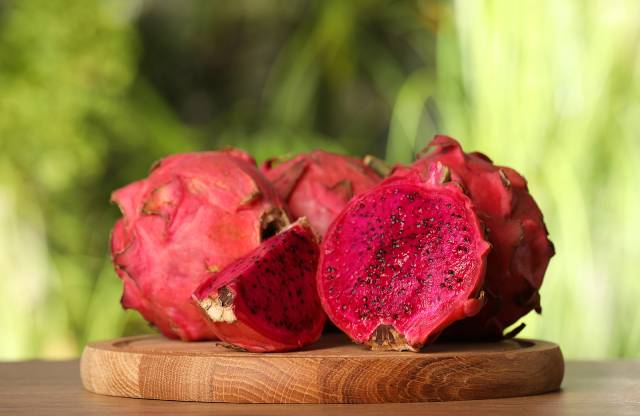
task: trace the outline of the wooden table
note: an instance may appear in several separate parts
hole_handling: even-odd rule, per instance
[[[158,401],[109,397],[92,394],[83,389],[80,382],[78,361],[58,362],[36,362],[0,363],[0,414],[21,415],[72,415],[76,414],[89,415],[115,414],[122,415],[144,414],[189,415],[274,415],[301,414],[305,416],[322,415],[375,415],[441,415],[460,414],[497,416],[502,415],[604,415],[608,416],[627,415],[640,415],[640,361],[568,362],[562,391],[545,395],[519,398],[458,402],[368,405],[237,405]]]

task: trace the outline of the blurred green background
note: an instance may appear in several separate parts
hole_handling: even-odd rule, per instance
[[[372,153],[392,161],[407,161],[437,131],[459,138],[468,150],[478,149],[524,173],[543,211],[558,254],[551,262],[542,291],[543,315],[527,315],[524,335],[559,342],[568,358],[640,357],[640,213],[640,53],[640,3],[636,1],[341,1],[132,1],[0,0],[0,359],[77,357],[86,341],[150,331],[135,312],[124,312],[120,306],[121,283],[112,270],[107,253],[108,232],[119,212],[108,201],[111,190],[144,176],[153,161],[168,153],[235,145],[250,151],[258,158],[319,147],[356,154]]]

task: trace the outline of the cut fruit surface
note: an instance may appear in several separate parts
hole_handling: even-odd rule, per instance
[[[476,314],[483,305],[480,289],[483,283],[486,257],[490,247],[484,238],[483,231],[469,199],[457,184],[450,182],[447,168],[440,164],[434,164],[422,172],[415,171],[401,178],[389,178],[381,184],[353,199],[332,225],[326,235],[322,245],[318,277],[318,290],[324,308],[331,320],[355,341],[377,349],[409,350],[416,351],[424,344],[432,340],[453,321]]]
[[[282,232],[272,237],[246,256],[234,262],[206,281],[194,292],[193,298],[209,321],[211,329],[221,340],[253,352],[271,352],[297,349],[316,341],[319,337],[324,326],[325,316],[317,295],[315,277],[319,252],[317,238],[306,221],[302,218]]]

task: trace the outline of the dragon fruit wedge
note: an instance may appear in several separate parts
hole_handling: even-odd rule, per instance
[[[210,321],[213,332],[223,341],[253,352],[271,352],[297,349],[314,342],[320,337],[325,321],[325,316],[317,295],[315,277],[319,253],[318,239],[304,218],[262,244],[252,252],[230,264],[216,275],[210,277],[194,292],[193,299]]]
[[[328,230],[322,243],[318,273],[318,292],[323,306],[330,319],[356,342],[365,344],[373,349],[418,351],[424,344],[433,341],[444,328],[455,321],[476,314],[483,306],[482,288],[487,255],[491,246],[484,239],[483,228],[474,211],[472,203],[458,184],[450,180],[447,167],[439,163],[434,163],[424,170],[409,170],[402,176],[388,178],[377,186],[352,199]]]
[[[493,247],[488,257],[484,290],[487,301],[486,305],[478,315],[455,323],[442,334],[442,339],[483,340],[501,339],[505,329],[532,310],[541,311],[539,291],[550,258],[555,254],[545,226],[542,213],[528,190],[526,180],[513,169],[494,165],[488,157],[480,153],[464,153],[458,142],[448,136],[436,136],[421,153],[411,169],[421,170],[435,162],[441,162],[450,168],[453,180],[462,184],[472,200],[478,215],[488,228],[488,239]],[[394,176],[406,176],[408,168],[395,168]],[[522,325],[506,336],[514,336],[524,326]]]
[[[250,156],[240,150],[230,149],[226,151],[177,154],[163,159],[154,166],[147,178],[133,183],[114,192],[111,199],[120,207],[123,217],[116,222],[111,237],[112,259],[117,273],[124,283],[124,291],[121,301],[123,307],[137,310],[167,337],[185,340],[215,339],[215,335],[198,309],[191,301],[193,290],[202,282],[236,259],[250,252],[290,223],[282,204],[268,181],[260,172]]]
[[[342,210],[351,198],[371,188],[382,180],[381,176],[364,161],[356,158],[318,150],[308,153],[299,155],[291,159],[283,161],[276,159],[267,160],[261,167],[266,176],[272,181],[279,195],[287,204],[291,213],[295,218],[306,217],[319,235],[323,236],[329,226],[334,219]],[[368,160],[376,161],[369,156]]]

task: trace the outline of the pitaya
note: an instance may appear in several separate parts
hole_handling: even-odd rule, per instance
[[[321,334],[325,321],[325,315],[317,297],[315,278],[319,252],[317,238],[304,218],[262,244],[251,253],[229,265],[217,274],[210,277],[194,292],[193,298],[212,323],[212,329],[219,339],[252,352],[263,352],[286,351],[300,348],[316,341]]]
[[[214,339],[215,335],[198,309],[191,301],[193,290],[204,280],[238,258],[246,254],[290,223],[280,201],[267,179],[261,174],[250,156],[239,150],[231,149],[226,151],[179,154],[167,157],[155,165],[147,178],[131,184],[114,192],[112,198],[120,207],[124,218],[117,221],[111,234],[111,252],[116,271],[124,283],[124,291],[121,301],[123,307],[136,309],[167,337],[185,340]]]
[[[435,339],[442,330],[452,322],[477,313],[483,305],[482,288],[486,259],[490,246],[484,239],[482,227],[474,211],[470,200],[456,183],[450,182],[447,167],[436,162],[424,171],[412,170],[402,177],[389,178],[377,186],[353,199],[330,227],[323,241],[317,279],[319,296],[329,318],[356,342],[366,344],[373,349],[418,351],[424,344]]]
[[[443,338],[467,340],[472,339],[500,339],[505,329],[533,309],[540,313],[540,297],[538,292],[550,259],[555,253],[543,220],[543,215],[528,190],[526,180],[513,169],[494,165],[488,157],[480,153],[464,153],[458,142],[448,136],[436,136],[421,153],[419,158],[410,169],[423,170],[432,163],[441,162],[450,168],[453,179],[463,185],[473,202],[478,215],[488,228],[488,239],[493,247],[488,257],[484,290],[488,303],[477,316],[455,323],[443,333]],[[399,177],[407,174],[407,168],[397,168],[393,174]],[[514,335],[524,326],[520,325],[509,336]]]
[[[364,161],[356,158],[332,153],[320,150],[316,150],[309,153],[301,154],[291,159],[284,161],[277,159],[267,160],[261,167],[266,176],[271,180],[279,195],[287,203],[293,218],[306,217],[319,235],[323,236],[329,226],[334,219],[342,210],[351,198],[371,188],[382,180],[381,176]],[[369,161],[376,161],[372,157]]]

